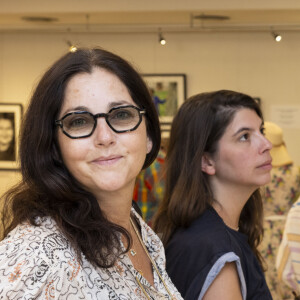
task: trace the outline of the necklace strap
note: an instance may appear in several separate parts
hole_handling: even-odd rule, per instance
[[[172,294],[168,288],[159,271],[157,267],[155,262],[154,262],[147,249],[143,241],[142,242],[142,238],[131,217],[130,216],[130,221],[135,232],[144,250],[152,265],[159,277],[171,299],[175,299],[174,298]],[[139,286],[141,284],[138,279]]]

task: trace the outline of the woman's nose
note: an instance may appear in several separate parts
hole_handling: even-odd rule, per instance
[[[272,144],[263,134],[262,136],[262,152],[269,151],[272,149]]]
[[[95,132],[94,133],[95,137],[95,141],[97,145],[101,145],[106,146],[111,144],[115,142],[116,133],[111,129],[105,119],[106,118],[98,118],[97,120]]]

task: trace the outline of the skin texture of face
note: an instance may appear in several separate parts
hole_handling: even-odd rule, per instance
[[[0,119],[0,151],[6,151],[9,147],[10,146],[13,139],[13,133],[14,135],[12,121],[7,119]]]
[[[226,187],[226,186],[237,187],[248,187],[251,189],[255,189],[269,182],[270,180],[271,160],[270,150],[272,147],[271,143],[267,140],[263,134],[263,125],[261,120],[254,110],[246,109],[241,109],[236,112],[232,121],[226,129],[218,144],[218,149],[213,158],[214,174],[215,185]]]
[[[76,139],[71,139],[58,130],[58,141],[63,161],[70,172],[86,189],[94,194],[99,201],[113,194],[132,194],[133,189],[136,177],[140,171],[144,163],[146,155],[152,149],[152,143],[147,136],[145,118],[143,116],[143,121],[135,131],[123,133],[116,133],[109,127],[104,118],[97,118],[97,126],[92,136],[86,138]],[[132,99],[126,87],[115,75],[101,68],[95,68],[91,74],[83,73],[75,75],[69,82],[66,88],[64,102],[58,118],[63,117],[66,113],[85,110],[93,114],[102,113],[106,113],[113,107],[124,105],[136,105]]]

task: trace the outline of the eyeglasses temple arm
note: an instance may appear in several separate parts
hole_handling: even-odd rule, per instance
[[[55,120],[55,125],[60,125],[58,126],[62,127],[62,121],[60,120]]]

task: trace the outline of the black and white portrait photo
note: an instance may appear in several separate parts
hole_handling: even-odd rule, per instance
[[[1,103],[0,106],[0,169],[18,169],[17,163],[18,149],[18,139],[20,127],[22,112],[22,105],[18,104]]]

